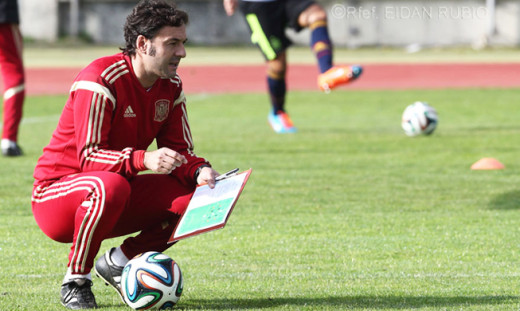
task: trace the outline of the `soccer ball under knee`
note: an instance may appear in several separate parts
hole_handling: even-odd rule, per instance
[[[159,252],[146,252],[135,257],[126,264],[123,270],[121,280],[121,289],[124,300],[130,307],[136,310],[147,309],[164,309],[173,308],[180,298],[183,290],[183,280],[181,270],[175,261],[166,255]]]

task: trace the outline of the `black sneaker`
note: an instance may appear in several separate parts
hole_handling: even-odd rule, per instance
[[[121,291],[121,277],[124,266],[119,266],[112,262],[110,255],[115,248],[108,250],[108,251],[96,261],[95,265],[94,270],[97,276],[104,280],[106,285],[108,285],[115,289],[123,302],[124,300]]]
[[[3,148],[1,149],[2,153],[3,156],[12,157],[19,156],[23,155],[23,154],[22,150],[18,144],[14,143],[5,148]]]
[[[91,290],[92,281],[85,279],[76,279],[62,285],[60,293],[61,295],[61,301],[62,305],[69,309],[88,309],[97,308],[97,306],[94,295]]]

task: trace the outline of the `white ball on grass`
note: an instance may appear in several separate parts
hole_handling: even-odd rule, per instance
[[[433,133],[437,126],[438,122],[438,115],[436,109],[424,102],[418,101],[408,106],[407,106],[403,113],[401,122],[401,126],[404,131],[406,135],[410,136],[425,135],[429,135]]]

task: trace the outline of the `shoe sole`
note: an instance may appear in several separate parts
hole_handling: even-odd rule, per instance
[[[126,304],[126,303],[121,292],[118,288],[114,286],[99,273],[95,267],[94,266],[94,271],[97,277],[98,277],[104,281],[105,285],[110,287],[116,291],[120,298],[122,302]]]

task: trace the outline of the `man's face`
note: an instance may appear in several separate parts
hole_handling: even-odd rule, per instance
[[[162,78],[171,78],[175,77],[181,58],[186,57],[186,51],[184,45],[187,40],[186,35],[186,27],[184,25],[177,27],[173,27],[167,26],[162,28],[153,39],[149,40],[147,56],[144,60],[148,72],[156,75]]]

